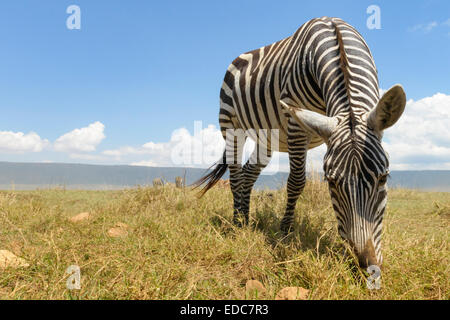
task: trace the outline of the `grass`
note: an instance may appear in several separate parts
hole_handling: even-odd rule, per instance
[[[252,194],[252,225],[239,230],[232,226],[232,198],[229,189],[214,188],[200,200],[188,189],[184,190],[169,186],[160,189],[141,188],[119,191],[83,191],[51,190],[0,192],[0,249],[8,250],[27,260],[30,266],[26,268],[0,270],[0,299],[241,299],[250,298],[245,291],[245,282],[250,279],[261,280],[268,292],[259,298],[273,299],[278,291],[287,286],[300,286],[310,290],[309,299],[449,299],[449,251],[450,193],[427,193],[405,190],[390,190],[383,239],[384,266],[382,272],[382,286],[380,290],[367,290],[364,274],[355,266],[351,257],[342,254],[345,245],[337,234],[336,222],[325,183],[310,180],[298,204],[294,233],[284,240],[278,230],[286,199],[285,191],[259,191]],[[71,265],[78,265],[81,269],[81,290],[67,290],[65,270]],[[120,222],[129,225],[129,236],[111,239],[107,231]],[[86,210],[93,216],[90,220],[77,223],[70,222],[68,218]]]

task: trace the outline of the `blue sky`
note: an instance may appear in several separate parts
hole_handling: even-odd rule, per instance
[[[0,161],[41,161],[103,163],[126,163],[152,161],[150,153],[138,159],[122,157],[108,158],[104,151],[139,147],[151,142],[156,144],[168,142],[174,130],[185,127],[192,134],[195,120],[202,120],[205,126],[210,124],[217,125],[219,89],[227,66],[239,54],[279,40],[290,35],[305,22],[313,17],[336,16],[342,18],[357,28],[365,38],[371,49],[378,67],[381,87],[385,89],[396,83],[402,83],[409,98],[416,101],[444,93],[444,108],[450,93],[450,2],[446,0],[410,1],[158,1],[98,1],[76,0],[30,1],[17,0],[0,2],[0,106],[2,113],[0,120],[0,132],[14,133],[15,138],[2,148],[0,138]],[[101,125],[93,126],[93,131],[104,135],[90,140],[93,149],[74,146],[59,149],[54,146],[58,138],[77,129],[87,128],[98,121]],[[19,150],[13,150],[18,133],[28,134],[34,132],[43,144],[42,148],[25,147]],[[81,8],[81,30],[69,30],[66,26],[66,8],[73,3]],[[374,4],[381,8],[381,30],[370,30],[366,27],[367,7]],[[437,147],[450,148],[446,140],[437,143]],[[73,134],[60,141],[69,141]]]

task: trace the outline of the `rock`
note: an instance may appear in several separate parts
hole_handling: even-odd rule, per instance
[[[120,222],[116,224],[116,226],[108,230],[108,234],[109,236],[114,238],[127,236],[128,234],[128,225]]]
[[[283,288],[281,291],[280,290],[276,296],[275,300],[305,300],[307,299],[309,294],[309,290],[306,289],[301,287],[285,287],[287,288]]]
[[[124,236],[128,235],[128,231],[121,228],[120,228],[115,227],[108,230],[108,235],[111,237],[115,238],[120,237],[124,237]]]
[[[11,252],[7,250],[0,250],[0,269],[3,269],[9,267],[16,268],[25,267],[29,267],[29,264],[23,259],[19,257],[18,257]]]
[[[75,223],[77,223],[86,220],[88,220],[90,217],[91,216],[89,212],[83,212],[79,214],[68,219],[72,222]]]
[[[266,289],[260,281],[256,280],[248,280],[246,283],[245,290],[246,288],[246,293],[247,297],[260,297],[260,296],[265,294],[267,291]]]

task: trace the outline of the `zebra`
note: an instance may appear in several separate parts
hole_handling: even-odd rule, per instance
[[[351,245],[362,268],[372,265],[382,266],[381,241],[382,223],[387,201],[387,179],[389,175],[389,159],[381,144],[384,130],[395,124],[405,110],[406,96],[401,85],[395,85],[380,98],[378,74],[370,49],[359,32],[348,23],[338,18],[323,17],[313,19],[302,25],[292,36],[262,48],[242,54],[231,63],[226,72],[220,92],[219,122],[225,145],[223,156],[211,171],[195,183],[196,188],[202,186],[201,196],[207,192],[229,168],[234,211],[233,222],[239,226],[248,223],[251,190],[258,176],[268,163],[274,151],[288,152],[290,169],[287,184],[287,201],[285,213],[280,224],[281,231],[286,235],[292,231],[295,207],[306,181],[305,167],[307,151],[325,143],[327,148],[323,164],[324,176],[327,182],[332,204],[338,223],[338,234]],[[256,142],[256,147],[246,164],[241,164],[243,145],[248,137]],[[271,140],[277,141],[277,150],[273,150]],[[275,138],[268,134],[268,130],[276,132]]]

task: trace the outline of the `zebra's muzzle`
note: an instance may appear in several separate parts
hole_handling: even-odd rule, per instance
[[[364,248],[365,249],[359,250],[355,248],[355,253],[358,259],[359,265],[360,267],[365,269],[366,268],[372,265],[378,265],[378,261],[377,260],[374,246],[372,240],[368,240]]]

